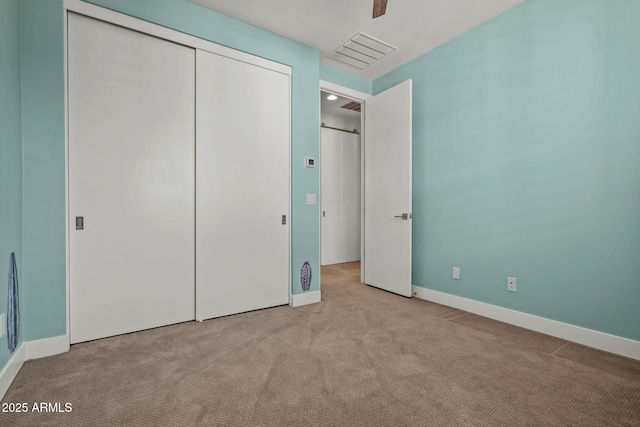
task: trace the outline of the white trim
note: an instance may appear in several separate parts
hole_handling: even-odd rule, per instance
[[[70,257],[70,247],[69,206],[69,133],[68,82],[68,42],[67,38],[68,22],[68,15],[65,11],[63,21],[64,42],[63,45],[63,53],[64,93],[64,127],[65,139],[64,148],[65,152],[64,156],[65,166],[64,164],[65,178],[65,257],[65,277],[66,299],[66,335],[70,337]]]
[[[2,400],[24,363],[26,351],[24,343],[20,345],[20,346],[9,360],[2,371],[0,373],[0,400]]]
[[[208,51],[212,53],[265,68],[288,75],[293,74],[290,66],[282,64],[224,46],[165,27],[130,16],[87,3],[81,0],[64,0],[64,8],[68,11],[80,14],[163,39],[197,49]]]
[[[68,334],[56,337],[38,340],[23,342],[10,359],[0,374],[0,401],[2,399],[11,385],[26,360],[31,360],[67,352],[70,347]]]
[[[290,299],[289,304],[292,307],[299,307],[305,305],[321,302],[321,291],[314,291],[312,292],[308,292],[301,294],[294,295],[290,295]]]
[[[570,341],[630,358],[640,360],[640,342],[625,338],[573,325],[529,314],[465,298],[437,291],[416,286],[412,286],[412,293],[415,297],[455,308],[531,330]]]
[[[288,278],[288,287],[287,292],[290,297],[294,286],[294,277],[297,277],[292,273],[293,258],[293,254],[292,250],[293,246],[293,230],[292,232],[293,216],[292,212],[293,208],[292,198],[293,192],[293,182],[292,178],[293,174],[292,166],[293,158],[293,116],[292,112],[293,108],[293,94],[292,77],[289,75],[289,130],[288,134],[289,138],[288,157],[288,162],[289,166],[288,177],[289,181],[288,186],[289,195],[287,216],[288,222],[288,260],[287,264]]]
[[[68,334],[60,336],[25,342],[26,352],[26,360],[36,359],[55,355],[69,351],[70,347]]]

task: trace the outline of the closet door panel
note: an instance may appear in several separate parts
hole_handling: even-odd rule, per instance
[[[87,17],[70,13],[68,23],[69,175],[70,313],[71,342],[75,343],[194,319],[194,228],[195,50]],[[84,218],[84,229],[76,230],[76,215]]]
[[[360,136],[352,134],[329,129],[321,129],[321,164],[322,210],[324,214],[322,218],[322,265],[350,262],[360,260]]]
[[[343,133],[343,141],[341,148],[343,163],[343,172],[342,176],[343,180],[341,193],[344,218],[344,243],[343,262],[360,261],[361,233],[361,211],[360,206],[361,194],[360,185],[361,179],[360,156],[360,135]]]
[[[290,127],[290,76],[208,52],[197,50],[196,55],[197,83],[196,208],[196,318],[200,320],[288,303],[289,289],[289,271]],[[286,215],[286,224],[282,224],[282,215]]]

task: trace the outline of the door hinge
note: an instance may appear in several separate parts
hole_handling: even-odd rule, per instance
[[[83,230],[84,228],[84,217],[82,216],[76,216],[76,230]]]
[[[282,219],[281,221],[282,225],[286,225],[287,221],[286,215],[282,215]]]

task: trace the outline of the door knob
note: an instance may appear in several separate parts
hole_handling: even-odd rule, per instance
[[[393,217],[396,218],[402,218],[402,220],[407,220],[412,217],[411,214],[405,213],[401,214],[403,215],[397,215]]]

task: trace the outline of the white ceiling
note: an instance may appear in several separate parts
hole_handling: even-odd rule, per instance
[[[338,98],[332,101],[327,99],[327,96],[331,94],[331,92],[321,91],[321,112],[331,114],[342,117],[347,118],[360,118],[361,113],[356,111],[348,110],[340,107],[346,104],[353,101],[352,100],[341,96],[336,94]]]
[[[439,46],[463,33],[524,2],[526,0],[389,0],[386,15],[372,20],[373,0],[190,0],[193,2],[286,37],[319,49],[321,63],[370,79],[376,78]],[[365,33],[399,48],[365,69],[361,70],[326,57],[359,31]]]

